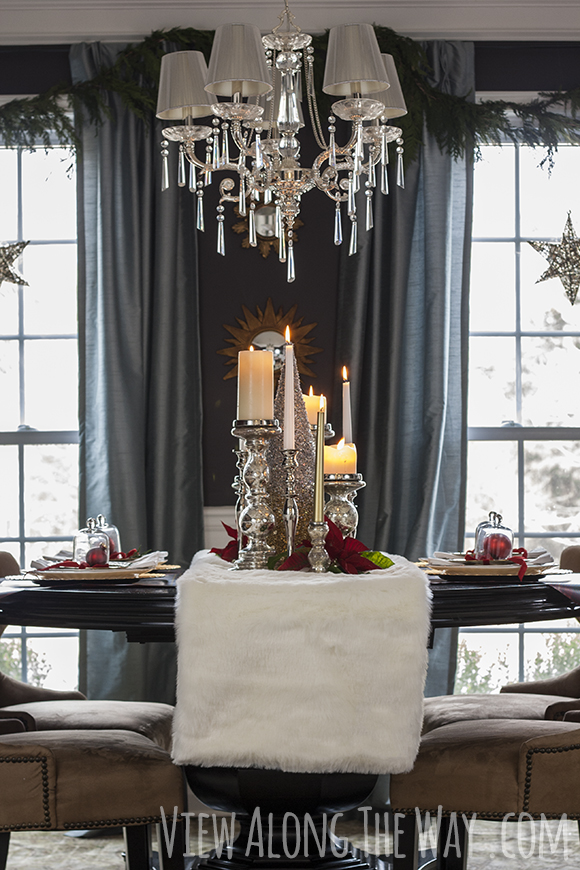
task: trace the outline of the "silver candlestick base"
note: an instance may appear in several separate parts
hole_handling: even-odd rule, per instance
[[[308,530],[312,545],[309,551],[308,556],[312,571],[318,573],[327,572],[330,563],[330,559],[324,545],[329,528],[327,522],[321,522],[313,521],[308,525]]]
[[[294,551],[295,537],[299,516],[299,512],[295,496],[296,494],[296,470],[298,466],[298,461],[296,455],[297,449],[283,449],[284,459],[283,466],[285,473],[285,498],[283,508],[283,519],[286,533],[287,551],[289,557]]]
[[[238,540],[241,542],[240,516],[245,506],[245,487],[243,481],[243,471],[247,458],[247,452],[244,448],[231,451],[236,455],[237,459],[236,467],[239,473],[234,477],[232,487],[237,495],[237,499],[235,507],[235,521],[238,534]]]
[[[330,422],[326,422],[324,429],[324,435],[325,441],[335,437],[335,433]],[[310,427],[314,440],[316,439],[317,424],[309,423]]]
[[[270,470],[265,455],[269,439],[282,432],[277,420],[237,420],[233,422],[232,435],[239,438],[244,438],[246,443],[246,460],[243,470],[242,477],[245,494],[245,505],[239,516],[239,542],[238,557],[232,567],[236,569],[259,569],[267,567],[268,558],[274,553],[274,548],[267,544],[266,539],[274,527],[275,518],[270,505],[270,494],[269,490]],[[246,547],[241,547],[244,534],[247,538]]]
[[[356,537],[359,516],[354,501],[357,491],[367,485],[359,472],[348,474],[324,474],[324,490],[329,498],[325,505],[325,515],[340,528],[343,536]]]

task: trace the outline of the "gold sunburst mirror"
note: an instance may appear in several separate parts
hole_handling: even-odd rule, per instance
[[[289,327],[299,373],[311,377],[316,376],[310,367],[312,354],[320,353],[322,349],[311,345],[312,337],[307,335],[318,325],[314,323],[302,325],[303,317],[295,318],[298,305],[293,305],[285,314],[282,307],[275,311],[271,298],[268,298],[264,310],[257,306],[255,315],[243,304],[242,309],[245,318],[236,318],[239,326],[223,325],[232,337],[225,340],[232,346],[218,350],[218,353],[227,357],[226,364],[231,367],[223,379],[236,378],[238,371],[238,351],[247,350],[251,344],[257,349],[267,349],[273,352],[275,373],[279,372],[283,361],[286,327]]]

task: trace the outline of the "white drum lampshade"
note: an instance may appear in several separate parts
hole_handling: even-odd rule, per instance
[[[389,118],[396,118],[407,114],[407,109],[400,83],[394,60],[392,55],[383,53],[382,56],[385,66],[390,86],[387,90],[373,94],[373,98],[383,102],[386,106],[382,116]]]
[[[333,96],[350,97],[358,93],[364,96],[371,96],[386,89],[389,85],[384,64],[373,27],[369,24],[347,24],[334,27],[330,30],[323,86],[323,91]]]
[[[215,33],[207,76],[206,91],[220,96],[231,97],[239,91],[241,97],[254,96],[267,93],[272,90],[271,73],[267,63],[259,29],[256,25],[234,24],[226,24],[218,27]]]
[[[162,57],[159,89],[156,116],[163,120],[182,120],[188,117],[196,118],[211,115],[211,99],[205,89],[207,67],[203,54],[198,51],[180,51],[166,54]]]

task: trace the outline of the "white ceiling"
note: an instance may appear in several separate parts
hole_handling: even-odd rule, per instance
[[[289,0],[297,22],[303,29],[316,32],[340,23],[365,22],[389,26],[400,33],[415,38],[444,38],[494,40],[580,40],[580,0],[315,0]],[[275,25],[284,0],[0,0],[0,44],[42,44],[97,40],[133,40],[141,38],[153,30],[175,26],[190,26],[202,29],[213,29],[224,21],[256,23],[264,33]]]

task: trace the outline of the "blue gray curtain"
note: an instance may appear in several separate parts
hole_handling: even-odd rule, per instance
[[[455,160],[442,152],[425,129],[419,157],[407,170],[404,190],[392,185],[389,197],[375,194],[374,230],[362,234],[358,255],[343,258],[339,291],[338,359],[345,362],[351,371],[355,433],[367,485],[361,496],[360,538],[370,546],[404,555],[413,560],[439,549],[454,550],[462,546],[465,484],[468,279],[472,194],[472,159]],[[433,42],[425,44],[432,70],[432,84],[448,93],[464,96],[474,91],[473,45],[469,43]],[[430,660],[427,694],[452,692],[456,649],[456,630],[438,631]]]
[[[203,543],[203,505],[201,439],[202,411],[197,269],[193,200],[175,187],[160,194],[160,130],[153,118],[149,129],[114,96],[109,94],[110,115],[99,128],[82,123],[82,154],[78,169],[81,519],[103,513],[120,528],[123,548],[167,549],[171,563],[187,564]],[[123,634],[88,631],[81,643],[81,685],[90,697],[174,701],[175,655],[173,644],[128,644]],[[92,43],[72,46],[71,66],[75,83],[92,78],[100,67],[112,64],[121,47]]]

